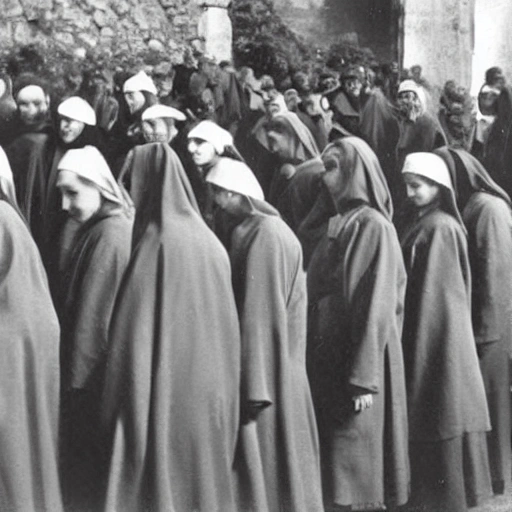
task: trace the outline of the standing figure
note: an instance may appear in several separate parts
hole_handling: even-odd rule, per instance
[[[492,431],[488,433],[489,461],[494,493],[501,494],[511,487],[511,419],[509,354],[511,349],[511,338],[512,297],[510,291],[512,287],[512,219],[510,198],[491,178],[479,161],[464,150],[450,150],[441,147],[435,153],[443,158],[449,169],[457,196],[457,200],[468,235],[468,248],[472,277],[472,308],[473,328],[488,401]]]
[[[58,471],[58,449],[57,444],[59,405],[59,327],[57,317],[51,300],[47,281],[39,253],[16,204],[11,170],[4,152],[0,148],[0,237],[2,241],[0,261],[0,342],[2,346],[2,356],[0,360],[0,510],[26,512],[62,512],[62,504]]]
[[[86,146],[82,148],[69,150],[58,164],[59,173],[56,184],[62,196],[62,208],[78,225],[68,260],[64,266],[59,285],[58,310],[62,328],[61,355],[61,389],[62,403],[61,426],[61,451],[63,491],[66,505],[73,511],[97,511],[101,501],[101,465],[103,447],[99,429],[99,410],[106,351],[108,344],[108,330],[116,295],[130,256],[133,215],[125,195],[115,181],[105,160],[94,146]]]
[[[269,512],[322,512],[318,440],[312,401],[305,365],[307,296],[300,244],[290,229],[280,218],[276,210],[263,200],[263,193],[253,173],[244,163],[222,157],[205,178],[213,187],[214,198],[218,206],[236,222],[229,245],[233,274],[233,282],[240,320],[242,341],[241,400],[242,422],[240,441],[242,456],[240,472],[248,478],[248,482],[241,478],[242,503],[237,510]]]
[[[105,511],[141,512],[195,511],[200,512],[236,512],[233,467],[239,420],[240,338],[228,256],[221,244],[202,219],[191,188],[179,159],[167,144],[152,143],[134,149],[133,162],[141,167],[140,175],[146,179],[137,206],[131,259],[116,303],[110,331],[110,346],[102,405],[104,433],[111,443]]]
[[[404,368],[401,341],[406,275],[397,235],[391,222],[392,204],[386,181],[375,154],[365,142],[354,137],[346,137],[328,145],[322,156],[326,170],[323,181],[335,210],[313,254],[308,267],[308,290],[311,303],[308,342],[308,371],[312,387],[320,433],[325,501],[328,511],[343,505],[350,510],[382,510],[385,505],[402,505],[408,500],[409,484],[408,434]]]
[[[456,203],[448,169],[440,156],[429,153],[413,153],[407,157],[402,170],[411,207],[407,225],[400,237],[408,278],[406,293],[403,344],[408,404],[411,475],[411,498],[408,510],[431,512],[463,512],[491,494],[491,486],[485,434],[490,428],[484,385],[479,365],[471,318],[471,283],[465,231]]]

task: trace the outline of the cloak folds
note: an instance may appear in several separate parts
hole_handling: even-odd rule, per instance
[[[471,321],[470,296],[470,273],[465,235],[462,227],[453,216],[440,209],[437,205],[431,205],[416,216],[401,238],[401,243],[408,276],[403,337],[403,347],[406,373],[411,451],[412,487],[411,506],[422,504],[429,511],[464,511],[490,494],[490,479],[484,433],[490,429],[484,386],[479,368]]]
[[[7,511],[34,512],[60,512],[62,507],[58,475],[57,444],[59,405],[59,326],[50,296],[47,282],[38,251],[23,221],[15,210],[4,201],[0,201],[0,235],[2,252],[0,270],[0,337],[2,345],[2,356],[0,360],[0,401],[2,405],[0,411],[0,509]]]
[[[104,432],[111,442],[111,455],[107,480],[106,511],[198,511],[235,512],[232,468],[239,421],[240,352],[239,326],[231,284],[229,260],[223,247],[201,218],[193,193],[180,162],[170,146],[154,143],[134,149],[134,160],[142,166],[139,175],[148,178],[143,185],[135,221],[132,256],[119,293],[112,320],[102,410]]]
[[[308,370],[319,425],[325,495],[327,505],[350,506],[352,510],[367,510],[380,509],[387,505],[402,505],[408,500],[409,484],[408,435],[405,384],[401,339],[405,288],[405,270],[396,232],[391,222],[392,209],[389,192],[383,173],[368,157],[372,152],[362,140],[346,138],[334,143],[342,146],[343,151],[336,154],[339,160],[338,169],[325,172],[324,181],[338,213],[328,221],[327,228],[313,253],[308,269],[308,289],[310,301],[308,344]],[[364,394],[373,394],[373,404],[369,409],[355,413],[353,398]],[[341,157],[351,158],[351,165],[342,165]]]
[[[242,338],[242,411],[260,407],[254,417],[245,417],[241,428],[240,443],[245,459],[241,461],[241,473],[248,472],[249,483],[241,483],[242,503],[238,510],[268,512],[319,512],[323,510],[320,474],[318,437],[305,362],[307,296],[300,244],[286,224],[280,219],[276,211],[265,202],[249,199],[253,210],[234,230],[231,238],[230,253],[233,271],[233,283],[240,318]]]

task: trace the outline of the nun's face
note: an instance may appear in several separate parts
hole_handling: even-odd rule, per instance
[[[291,136],[287,133],[283,133],[280,131],[271,129],[267,133],[267,135],[270,151],[279,158],[282,162],[286,162],[290,161],[293,157],[292,150],[293,152]]]
[[[166,143],[170,142],[171,138],[171,132],[170,127],[167,123],[165,119],[161,118],[157,118],[145,120],[142,124],[142,129],[143,135],[147,143],[155,142]]]
[[[134,91],[132,92],[128,92],[124,93],[125,100],[128,106],[129,110],[132,115],[142,109],[145,103],[145,97],[141,91]]]
[[[439,196],[440,188],[437,184],[418,175],[411,173],[404,173],[404,179],[406,186],[408,199],[415,207],[423,207],[430,204]]]
[[[33,85],[29,85],[20,90],[17,96],[16,101],[20,118],[23,123],[28,126],[36,124],[43,120],[47,114],[49,106],[49,98],[40,86]]]
[[[58,176],[57,185],[62,195],[62,209],[68,213],[68,215],[80,223],[84,223],[91,218],[98,212],[102,205],[102,197],[97,187],[84,181],[80,180],[77,174],[71,171],[61,170]]]
[[[85,123],[65,116],[61,116],[59,127],[59,134],[61,139],[65,144],[69,144],[73,142],[80,136],[83,131],[85,127]]]
[[[211,143],[201,139],[194,138],[190,138],[188,144],[188,149],[192,156],[192,158],[195,164],[200,167],[209,165],[213,163],[218,156],[216,151],[214,147]]]

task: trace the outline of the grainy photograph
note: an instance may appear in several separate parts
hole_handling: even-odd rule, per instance
[[[0,0],[0,373],[0,512],[512,512],[512,65],[512,0]]]

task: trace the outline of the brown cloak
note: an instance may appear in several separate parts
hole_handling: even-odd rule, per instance
[[[408,436],[405,385],[401,340],[405,286],[405,271],[396,232],[390,221],[392,212],[389,191],[379,166],[368,164],[365,151],[372,152],[364,142],[354,139],[354,145],[344,139],[336,144],[344,144],[345,152],[351,148],[364,156],[354,160],[352,166],[341,166],[342,172],[328,170],[324,179],[339,214],[330,219],[327,230],[313,254],[308,270],[308,289],[311,302],[308,343],[308,368],[319,423],[326,503],[350,506],[353,510],[380,509],[386,504],[403,504],[407,501],[409,484]],[[352,398],[363,394],[373,394],[373,405],[367,410],[356,414]]]
[[[252,213],[233,230],[230,253],[233,270],[233,283],[240,317],[242,337],[242,409],[259,404],[262,410],[257,414],[255,425],[251,420],[242,427],[241,442],[244,451],[255,455],[246,462],[252,475],[259,474],[264,490],[245,510],[304,512],[323,511],[320,477],[318,438],[311,395],[305,367],[307,297],[300,245],[295,236],[269,204],[251,199]],[[257,449],[251,450],[251,437],[255,433]]]
[[[59,402],[59,328],[57,319],[50,297],[47,281],[39,254],[25,224],[13,208],[4,201],[0,201],[0,234],[2,242],[2,258],[0,267],[1,335],[3,348],[0,360],[1,394],[0,430],[1,434],[0,459],[0,509],[6,511],[35,512],[57,512],[62,510],[57,462],[57,442]]]
[[[177,156],[167,144],[148,144],[134,149],[134,162],[143,167],[139,175],[147,177],[136,215],[132,257],[115,306],[110,335],[110,347],[102,406],[104,426],[112,444],[106,506],[107,511],[202,511],[235,512],[232,469],[239,418],[240,355],[239,327],[231,283],[229,260],[223,247],[201,218],[192,190]]]

